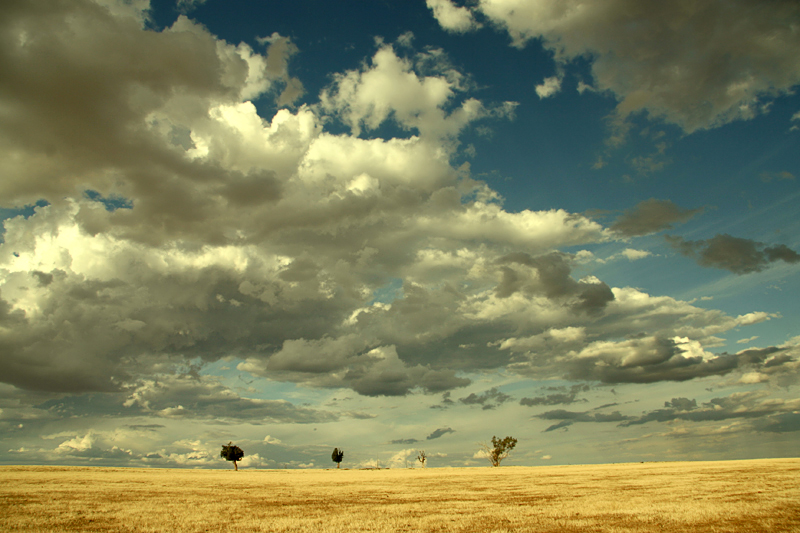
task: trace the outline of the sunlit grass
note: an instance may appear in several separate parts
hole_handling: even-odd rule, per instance
[[[659,463],[587,466],[413,469],[381,470],[202,470],[0,466],[0,531],[115,531],[350,532],[440,531],[445,532],[570,532],[575,531],[632,532],[658,531],[677,532],[713,531],[717,532],[800,531],[800,458],[750,461]]]

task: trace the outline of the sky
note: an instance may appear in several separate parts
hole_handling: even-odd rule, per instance
[[[342,467],[418,467],[417,452],[425,450],[429,467],[491,466],[478,445],[509,434],[519,440],[504,466],[793,457],[800,449],[800,3],[788,1],[480,0],[293,0],[5,0],[0,12],[0,463],[227,469],[220,446],[232,441],[246,452],[241,468],[332,468],[332,448],[345,450]]]

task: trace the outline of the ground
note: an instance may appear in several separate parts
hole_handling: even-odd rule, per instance
[[[362,470],[203,470],[30,466],[0,466],[0,531],[165,531],[347,532],[352,531],[553,532],[588,531],[611,532],[698,532],[800,531],[800,458],[745,461],[652,463],[544,467],[450,468]]]

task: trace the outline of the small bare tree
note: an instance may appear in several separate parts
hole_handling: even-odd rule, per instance
[[[338,448],[334,448],[333,452],[332,453],[332,459],[337,465],[337,470],[340,466],[341,461],[342,462],[344,454],[343,450],[339,450]]]
[[[481,449],[485,452],[493,467],[498,467],[502,460],[506,458],[517,444],[517,439],[509,436],[499,440],[496,436],[493,436],[491,440],[492,447],[485,443],[480,443]]]
[[[241,460],[244,456],[244,453],[241,448],[229,442],[229,445],[222,445],[222,448],[220,456],[228,461],[232,461],[234,465],[236,472],[238,470],[237,462]]]
[[[427,456],[425,451],[421,449],[418,453],[417,459],[421,464],[424,469],[426,465]]]

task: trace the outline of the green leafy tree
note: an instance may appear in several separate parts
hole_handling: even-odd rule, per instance
[[[507,457],[517,444],[517,439],[509,436],[499,440],[496,436],[493,436],[491,440],[491,447],[485,443],[480,444],[481,448],[485,452],[493,467],[498,467],[503,459]]]
[[[236,471],[238,471],[237,461],[240,461],[244,457],[244,453],[241,448],[232,444],[230,441],[228,445],[222,445],[221,457],[228,461],[232,461],[234,465]]]
[[[344,451],[337,448],[334,448],[332,455],[332,459],[337,465],[337,470],[340,466],[341,461],[342,462],[344,454]]]

